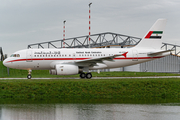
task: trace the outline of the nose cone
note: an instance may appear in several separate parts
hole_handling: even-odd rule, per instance
[[[7,67],[9,67],[10,64],[6,58],[3,62],[3,65]]]
[[[6,60],[4,60],[3,63],[4,66],[6,66]]]

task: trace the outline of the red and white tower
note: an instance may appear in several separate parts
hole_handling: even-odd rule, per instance
[[[90,7],[92,3],[89,3],[89,49],[90,47],[90,43],[91,37],[91,33],[90,29],[91,31],[91,25],[90,27],[91,23],[91,19],[90,12],[91,14]]]
[[[66,20],[62,23],[64,23],[63,28],[63,48],[65,48],[65,24]]]

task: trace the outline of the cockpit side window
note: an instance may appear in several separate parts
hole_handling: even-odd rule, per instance
[[[20,54],[13,54],[9,57],[20,57]]]

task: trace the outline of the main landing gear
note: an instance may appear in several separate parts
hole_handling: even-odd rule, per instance
[[[92,74],[90,73],[86,73],[86,75],[83,71],[83,73],[80,73],[80,78],[84,78],[91,79],[92,78]]]
[[[27,77],[29,79],[31,79],[32,78],[31,74],[32,70],[27,70],[29,71]]]

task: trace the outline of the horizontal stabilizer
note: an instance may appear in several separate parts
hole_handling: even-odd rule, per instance
[[[148,53],[148,55],[153,55],[153,56],[157,55],[168,52],[175,51],[173,50],[164,50],[166,51],[154,52]]]

